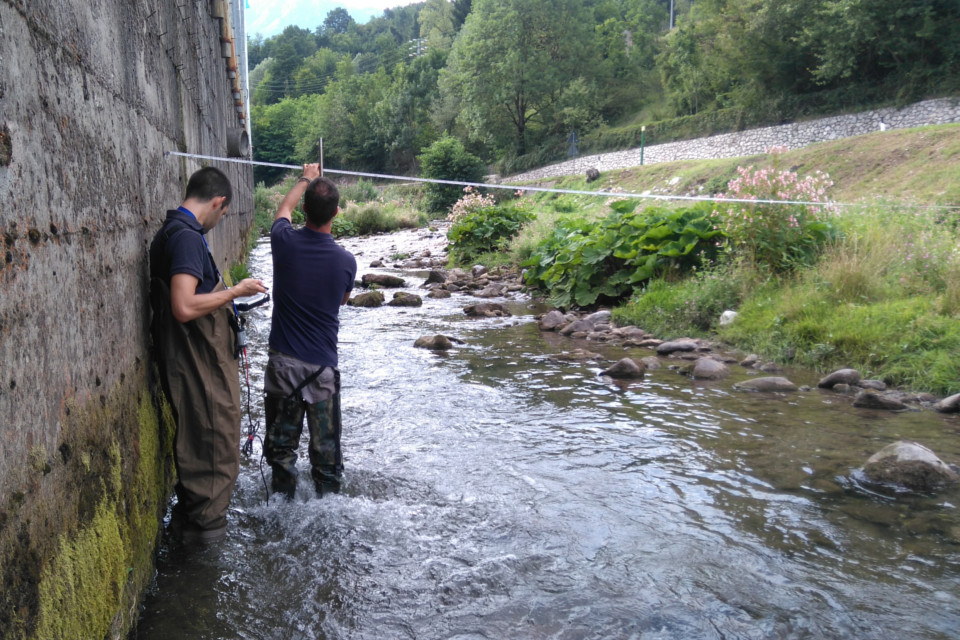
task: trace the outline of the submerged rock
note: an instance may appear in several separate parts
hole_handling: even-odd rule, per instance
[[[960,412],[960,394],[956,394],[943,399],[934,406],[935,410],[942,413],[955,413]]]
[[[734,385],[735,389],[750,391],[773,392],[788,392],[797,391],[797,386],[785,377],[761,377],[748,380]]]
[[[725,364],[710,357],[701,357],[696,362],[692,371],[692,375],[695,379],[712,380],[718,380],[726,377],[729,373],[729,369]]]
[[[418,295],[401,292],[396,292],[393,298],[388,304],[388,306],[407,307],[420,307],[423,303],[422,298]]]
[[[907,441],[898,441],[885,447],[869,458],[863,468],[864,474],[870,482],[900,485],[914,491],[932,491],[943,486],[957,483],[960,477],[957,472],[941,460],[928,448],[915,442]]]
[[[853,407],[882,410],[895,411],[905,410],[908,407],[898,398],[878,393],[873,390],[862,390],[856,396],[853,402]]]
[[[498,303],[478,303],[480,304],[470,305],[464,308],[464,313],[469,316],[474,317],[502,317],[511,315],[505,305]]]
[[[432,350],[443,351],[451,349],[453,345],[451,339],[443,335],[438,334],[433,336],[423,336],[417,339],[414,344],[414,347]]]

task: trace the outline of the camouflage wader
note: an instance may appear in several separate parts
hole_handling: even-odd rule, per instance
[[[299,386],[286,395],[276,394],[276,386],[271,389],[269,379],[276,380],[277,354],[272,353],[268,369],[267,393],[265,399],[265,415],[267,426],[265,444],[265,456],[272,469],[271,491],[290,498],[294,496],[297,480],[297,452],[303,429],[303,420],[305,415],[310,436],[308,450],[312,477],[318,495],[339,491],[342,477],[340,383],[339,370],[326,366],[317,377],[317,383],[309,385],[309,391]]]

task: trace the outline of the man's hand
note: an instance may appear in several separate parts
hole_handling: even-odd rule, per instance
[[[297,180],[279,205],[275,220],[283,218],[291,221],[293,211],[299,203],[302,196],[308,185],[316,178],[320,176],[319,162],[311,164],[304,164],[302,178]]]
[[[311,180],[311,181],[320,175],[319,163],[315,163],[311,164],[303,164],[303,176]]]
[[[240,297],[244,297],[252,295],[256,293],[262,293],[266,292],[266,287],[263,285],[261,280],[253,278],[247,278],[236,284],[231,290],[235,294],[233,298]]]
[[[222,289],[211,293],[197,294],[195,290],[200,281],[194,276],[187,274],[175,274],[171,279],[170,287],[171,291],[171,307],[174,318],[179,322],[183,323],[204,316],[229,303],[238,297],[247,296],[267,291],[259,279],[249,278],[243,280],[231,289]]]

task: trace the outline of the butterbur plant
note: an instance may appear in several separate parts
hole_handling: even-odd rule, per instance
[[[469,214],[488,208],[494,207],[496,203],[494,196],[481,194],[471,186],[467,186],[463,188],[464,194],[452,207],[446,219],[455,223],[460,221]]]
[[[718,196],[715,214],[719,227],[728,239],[728,249],[760,265],[779,272],[787,271],[797,266],[810,263],[834,234],[832,218],[836,208],[827,202],[827,190],[833,184],[828,175],[818,171],[801,179],[796,172],[779,169],[779,158],[784,149],[772,148],[767,150],[773,158],[772,168],[738,167],[738,176],[729,182],[727,193]],[[731,199],[740,202],[723,202]]]

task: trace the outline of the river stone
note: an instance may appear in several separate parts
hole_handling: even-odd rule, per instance
[[[858,383],[860,387],[866,389],[871,389],[879,391],[883,391],[887,389],[887,385],[883,382],[879,380],[862,380]]]
[[[759,356],[756,354],[750,354],[744,358],[740,363],[741,366],[748,368],[753,367],[759,360]]]
[[[432,336],[422,336],[415,341],[414,347],[427,349],[431,350],[442,351],[448,350],[452,348],[452,342],[448,337],[439,334]]]
[[[372,261],[369,266],[372,268],[382,268],[383,266],[383,262],[379,259]]]
[[[758,367],[759,370],[768,373],[777,373],[783,371],[783,367],[779,363],[773,362],[767,362]]]
[[[600,173],[598,169],[594,167],[591,167],[586,170],[585,175],[587,179],[587,182],[592,182],[600,178]]]
[[[551,357],[554,359],[564,361],[574,361],[597,360],[601,358],[600,354],[583,349],[578,348],[571,352],[562,352]]]
[[[628,357],[623,358],[607,369],[601,372],[600,375],[606,375],[615,378],[639,378],[643,377],[645,368],[643,364],[636,361]]]
[[[385,274],[363,274],[361,281],[364,286],[376,285],[381,287],[390,288],[396,288],[405,286],[405,279],[396,276]]]
[[[504,293],[502,285],[494,284],[490,284],[483,289],[475,294],[478,297],[485,298],[501,297]]]
[[[471,269],[471,274],[473,278],[478,278],[484,275],[488,272],[486,267],[482,265],[474,265]]]
[[[635,326],[631,325],[629,326],[620,328],[613,330],[619,335],[628,339],[641,340],[647,337],[647,332]]]
[[[641,359],[641,363],[644,365],[647,370],[655,370],[660,369],[662,365],[659,359],[655,356],[648,356]]]
[[[696,362],[693,368],[692,374],[695,379],[714,380],[719,380],[729,375],[729,370],[727,366],[721,362],[708,357],[701,357]]]
[[[935,455],[929,448],[911,441],[898,441],[885,447],[869,458],[863,468],[864,473],[872,482],[898,484],[915,491],[930,491],[945,485],[956,483],[960,478],[957,473]]]
[[[698,346],[696,341],[688,338],[683,338],[685,339],[673,340],[661,343],[660,345],[656,347],[658,354],[664,355],[676,352],[686,352],[695,351]]]
[[[900,400],[893,397],[878,393],[872,390],[862,390],[856,396],[853,402],[853,407],[882,410],[897,411],[906,409],[908,407]]]
[[[444,271],[440,270],[431,270],[428,275],[425,281],[424,285],[433,284],[441,284],[446,283],[447,275]]]
[[[437,288],[430,291],[427,295],[427,297],[435,299],[444,299],[449,298],[452,296],[451,292],[444,289]]]
[[[721,315],[719,319],[719,326],[725,326],[733,323],[736,318],[738,314],[736,311],[730,310],[725,310]]]
[[[418,295],[401,292],[396,292],[393,298],[388,304],[388,306],[403,307],[421,307],[423,302],[422,298]]]
[[[470,305],[464,308],[465,314],[472,317],[497,317],[510,316],[511,314],[503,304],[499,303],[479,303],[474,305]]]
[[[347,305],[359,307],[378,307],[382,305],[384,301],[384,295],[378,291],[370,291],[358,295],[349,299]]]
[[[594,326],[605,323],[609,324],[611,317],[611,312],[608,310],[602,310],[593,313],[583,318]]]
[[[797,391],[797,386],[785,377],[761,377],[744,381],[734,385],[735,389],[750,391],[773,391],[778,392]]]
[[[854,369],[847,368],[834,371],[823,378],[818,382],[818,387],[823,388],[832,388],[837,384],[857,385],[860,381],[861,377],[860,373]]]
[[[960,394],[956,394],[943,399],[934,406],[935,410],[942,413],[955,413],[960,412]]]
[[[561,335],[568,336],[575,333],[581,333],[585,334],[588,332],[593,330],[593,324],[584,318],[575,321],[565,326],[559,331]]]
[[[554,309],[545,314],[540,320],[539,325],[541,330],[548,331],[553,331],[564,324],[566,321],[564,314],[558,310]]]

